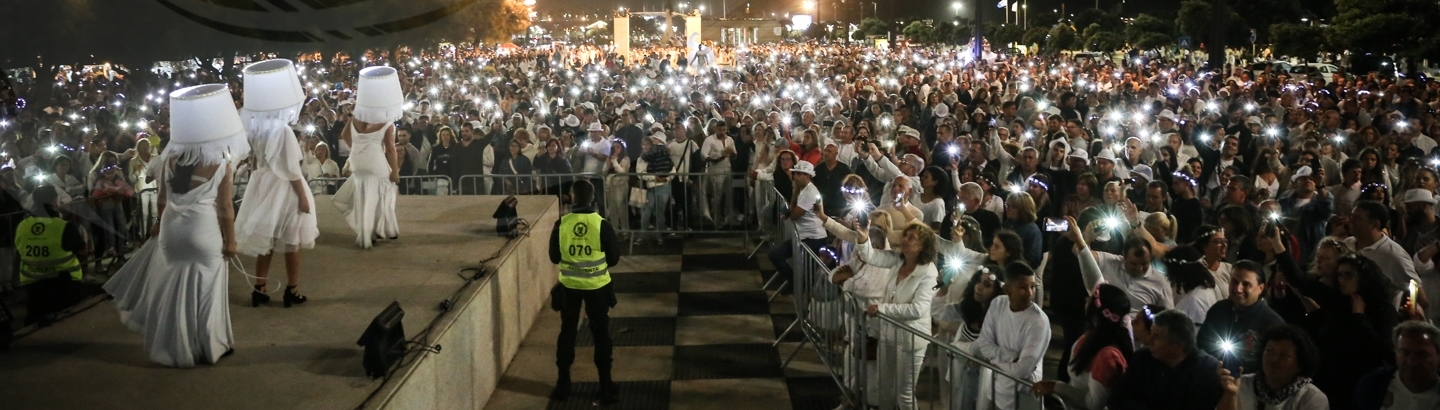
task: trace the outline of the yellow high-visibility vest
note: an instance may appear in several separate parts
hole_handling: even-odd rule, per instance
[[[60,218],[38,217],[32,216],[23,220],[17,228],[14,242],[20,257],[20,282],[22,286],[38,280],[52,278],[62,274],[68,274],[76,281],[83,280],[83,275],[79,259],[71,252],[63,249],[63,233],[68,223]]]
[[[603,217],[595,213],[571,213],[562,217],[559,229],[561,260],[559,267],[559,282],[567,288],[581,290],[597,290],[611,282],[606,259],[606,253],[602,250],[600,233]]]

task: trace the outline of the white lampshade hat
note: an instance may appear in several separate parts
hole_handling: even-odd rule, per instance
[[[238,161],[249,154],[249,146],[245,138],[246,133],[228,87],[223,84],[206,84],[180,89],[171,93],[170,110],[171,134],[170,141],[161,155],[178,158],[179,165],[206,164],[217,163],[228,155]]]
[[[293,62],[283,59],[272,59],[248,65],[244,69],[244,105],[240,113],[246,119],[284,120],[286,124],[298,121],[298,115],[306,96]]]
[[[401,119],[403,112],[404,95],[401,89],[398,73],[394,68],[384,66],[368,67],[360,71],[356,95],[356,105],[353,112],[355,118],[368,123],[377,124],[391,122]]]

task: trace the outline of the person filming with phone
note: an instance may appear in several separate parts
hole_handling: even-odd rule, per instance
[[[1113,224],[1120,219],[1109,218],[1091,221],[1082,228],[1074,218],[1066,217],[1070,229],[1064,234],[1075,244],[1073,249],[1080,261],[1081,274],[1084,280],[1086,289],[1093,289],[1098,283],[1109,283],[1121,288],[1131,300],[1131,306],[1135,308],[1149,304],[1165,306],[1174,306],[1174,292],[1168,280],[1159,272],[1154,269],[1152,262],[1153,251],[1150,243],[1142,238],[1132,238],[1124,243],[1123,252],[1119,255],[1090,249],[1089,242],[1093,241],[1097,229],[1103,224]]]

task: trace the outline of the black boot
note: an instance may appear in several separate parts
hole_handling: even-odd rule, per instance
[[[601,382],[599,395],[598,404],[602,406],[609,406],[617,404],[619,401],[619,394],[617,386],[613,382],[607,381],[605,382]]]
[[[609,366],[598,366],[599,386],[598,404],[602,406],[608,406],[613,405],[619,402],[618,389],[611,377],[611,370]]]
[[[560,372],[553,391],[550,396],[551,400],[560,401],[564,401],[568,399],[571,388],[571,380],[568,370]]]

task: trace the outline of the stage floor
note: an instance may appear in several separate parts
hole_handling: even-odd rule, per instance
[[[230,274],[230,305],[236,352],[216,365],[185,369],[164,368],[149,361],[140,336],[125,329],[108,301],[16,342],[10,352],[0,353],[0,393],[6,409],[45,409],[68,408],[107,409],[159,408],[256,409],[348,409],[359,405],[381,382],[365,377],[361,364],[362,349],[354,344],[371,319],[394,300],[406,310],[404,325],[408,336],[414,335],[440,313],[436,308],[464,282],[459,273],[495,253],[507,241],[495,235],[492,214],[502,197],[480,196],[401,196],[397,204],[402,237],[394,241],[381,241],[370,251],[355,246],[355,236],[327,196],[320,196],[316,205],[321,235],[314,250],[305,251],[300,289],[311,298],[308,303],[286,310],[276,292],[270,305],[251,309],[248,283],[237,273]],[[553,197],[519,197],[519,215],[531,221],[556,204]],[[284,278],[283,258],[276,257],[271,270],[271,278]],[[245,258],[247,271],[254,273],[254,258]]]

